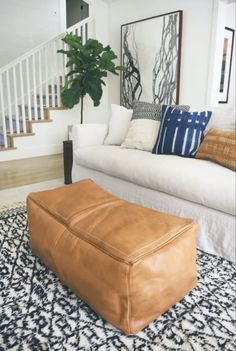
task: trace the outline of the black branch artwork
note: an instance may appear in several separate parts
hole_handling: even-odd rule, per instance
[[[122,74],[121,97],[121,101],[122,105],[128,108],[132,108],[134,100],[139,100],[142,93],[141,76],[139,68],[138,58],[136,44],[134,35],[133,31],[131,34],[132,29],[132,28],[128,26],[124,28],[123,41],[123,51],[122,64],[125,68]],[[133,33],[130,43],[131,42],[133,46],[133,56],[132,54],[128,39]]]
[[[167,21],[165,15],[163,18],[163,25],[161,41],[161,46],[159,51],[156,56],[153,71],[153,83],[152,87],[153,93],[153,102],[160,104],[176,104],[177,71],[178,51],[178,39],[179,35],[177,29],[177,23],[178,15],[177,14],[173,15],[169,15]]]

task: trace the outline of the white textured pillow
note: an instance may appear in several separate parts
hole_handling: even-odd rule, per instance
[[[160,122],[156,120],[146,119],[135,119],[131,121],[129,128],[128,133],[124,141],[121,146],[123,148],[129,148],[138,149],[146,151],[152,151],[153,148],[155,143],[160,125]]]
[[[104,144],[113,145],[121,145],[125,138],[128,130],[131,118],[132,118],[133,110],[125,108],[125,107],[113,104],[111,106],[111,118],[110,118],[108,130],[108,134],[104,142]]]
[[[206,132],[207,131],[213,128],[228,131],[235,131],[236,129],[236,123],[235,108],[236,107],[232,106],[218,105],[220,106],[208,106],[203,108],[201,107],[200,109],[196,108],[191,109],[191,111],[195,111],[204,110],[212,111],[212,115],[208,124],[206,128]]]
[[[215,107],[209,108],[210,111],[212,111],[212,115],[207,127],[207,130],[214,128],[229,131],[236,131],[236,127],[235,108],[232,107],[219,106]]]

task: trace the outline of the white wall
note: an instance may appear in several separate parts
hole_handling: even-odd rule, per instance
[[[180,103],[189,104],[192,106],[204,106],[207,102],[208,71],[209,67],[210,44],[213,6],[214,0],[158,0],[120,0],[109,5],[109,35],[111,47],[118,53],[120,53],[120,25],[133,21],[178,10],[183,10],[182,54],[181,65],[180,88]],[[119,91],[119,79],[110,78],[109,93],[109,103],[119,103],[120,96]],[[150,33],[150,40],[153,40],[158,33]]]
[[[222,60],[223,48],[224,35],[225,27],[229,27],[235,30],[235,14],[236,6],[235,2],[233,3],[226,3],[222,1],[217,1],[215,5],[214,12],[214,21],[212,29],[211,50],[210,64],[209,87],[209,105],[213,106],[218,105],[219,97],[219,91],[221,71]],[[229,91],[228,105],[235,105],[235,43],[234,39],[234,45],[232,63],[230,84]],[[224,106],[224,104],[221,105]]]
[[[61,20],[60,17],[60,0],[0,0],[0,67],[1,67],[8,63],[12,60],[32,49],[45,41],[50,39],[60,33]]]

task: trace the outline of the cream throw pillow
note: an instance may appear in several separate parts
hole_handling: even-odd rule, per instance
[[[159,128],[160,124],[160,122],[156,120],[146,119],[135,119],[130,122],[130,124],[127,135],[124,142],[122,143],[121,147],[124,148],[129,148],[138,149],[146,151],[152,151],[153,148],[155,143]]]
[[[236,131],[236,120],[235,107],[233,106],[224,106],[218,105],[220,106],[207,106],[202,109],[193,108],[191,111],[207,110],[212,111],[212,115],[210,120],[206,128],[206,132],[212,128],[227,131]]]
[[[216,106],[218,107],[214,107],[209,111],[212,111],[212,116],[207,127],[208,130],[212,128],[219,129],[227,131],[236,131],[236,123],[235,108],[232,106]]]
[[[125,138],[129,127],[130,121],[132,117],[133,111],[132,109],[128,109],[122,106],[117,105],[112,103],[111,108],[111,116],[109,122],[108,130],[108,134],[104,142],[104,144],[111,145],[121,145]]]

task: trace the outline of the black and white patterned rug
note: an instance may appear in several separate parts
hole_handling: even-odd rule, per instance
[[[126,336],[104,321],[83,302],[78,298],[36,257],[31,253],[28,242],[27,217],[25,207],[0,212],[0,350],[16,350],[75,351],[79,350],[88,351],[137,351],[153,350],[157,351],[172,350],[191,351],[212,350],[234,351],[236,347],[235,338],[235,268],[233,264],[221,258],[198,251],[198,273],[199,279],[198,286],[189,295],[135,336]]]

